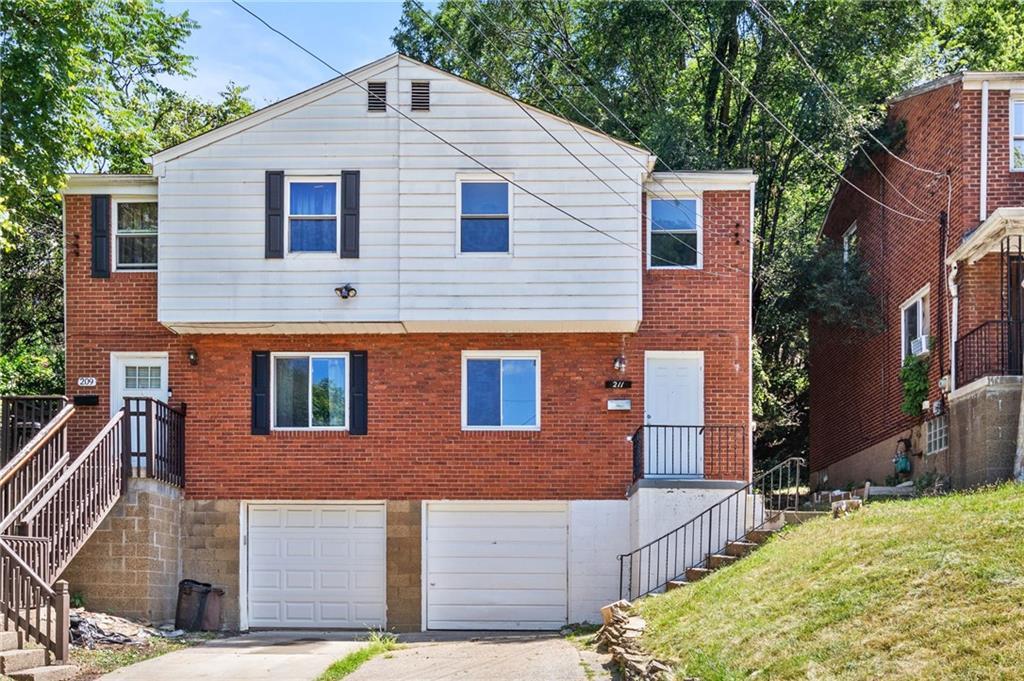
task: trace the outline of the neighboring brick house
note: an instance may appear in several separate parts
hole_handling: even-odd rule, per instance
[[[128,398],[154,398],[185,410],[185,478],[178,530],[146,521],[158,484],[127,497],[71,565],[67,578],[92,606],[164,617],[173,607],[174,583],[182,575],[224,587],[227,627],[551,628],[598,617],[598,608],[619,596],[618,555],[681,524],[750,478],[751,356],[749,269],[754,177],[750,172],[656,173],[650,153],[538,110],[531,112],[590,168],[562,149],[508,98],[403,56],[393,55],[153,156],[153,176],[70,175],[65,198],[67,389],[77,402],[71,449],[83,448]],[[491,173],[425,131],[434,131],[494,169]]]
[[[965,487],[1006,478],[1012,471],[1019,407],[1024,308],[1021,285],[1024,224],[1024,73],[967,72],[939,79],[907,91],[888,102],[888,122],[894,126],[906,125],[898,154],[904,163],[881,151],[872,156],[885,179],[874,169],[846,172],[847,178],[888,208],[879,206],[844,184],[838,186],[823,226],[823,236],[858,252],[870,275],[870,285],[882,312],[885,330],[873,335],[811,325],[811,471],[816,483],[828,489],[868,480],[881,485],[894,471],[893,458],[900,440],[910,440],[913,477],[932,472],[948,476],[954,486]],[[903,388],[899,371],[910,354],[927,355],[929,363],[929,402],[914,416],[902,414]]]

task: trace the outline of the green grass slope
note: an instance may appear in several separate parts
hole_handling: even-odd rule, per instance
[[[1024,679],[1024,486],[1007,485],[974,493],[869,505],[857,513],[839,520],[824,518],[785,530],[753,554],[695,584],[642,602],[637,606],[648,623],[644,643],[653,654],[676,663],[679,676],[697,676],[706,681],[747,678],[756,671],[758,679]]]

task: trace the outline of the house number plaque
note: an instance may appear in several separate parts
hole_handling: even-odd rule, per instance
[[[80,387],[95,387],[97,384],[97,379],[94,377],[79,377],[76,384]]]
[[[632,381],[628,380],[606,380],[605,383],[605,389],[628,389],[632,387]]]

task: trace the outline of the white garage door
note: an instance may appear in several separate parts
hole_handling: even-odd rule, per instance
[[[567,620],[567,506],[560,502],[436,502],[427,504],[427,629],[480,629],[525,630],[559,629]]]
[[[250,627],[295,627],[362,628],[385,625],[385,514],[383,505],[260,505],[248,506],[248,618]]]

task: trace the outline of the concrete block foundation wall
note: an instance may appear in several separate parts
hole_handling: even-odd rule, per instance
[[[1012,476],[1022,387],[1020,377],[990,377],[979,382],[978,387],[949,401],[950,426],[951,480],[954,488],[967,488],[1006,480]]]
[[[127,491],[61,576],[69,582],[71,593],[81,595],[89,609],[138,618],[160,624],[173,621],[178,583],[181,573],[182,494],[179,489],[154,480],[131,479]]]
[[[212,584],[225,590],[222,602],[222,629],[237,630],[240,625],[239,577],[240,571],[240,502],[236,500],[207,500],[185,499],[182,517],[182,577]]]
[[[421,601],[422,597],[421,571],[422,561],[422,505],[421,501],[399,500],[387,502],[386,551],[387,620],[389,629],[400,632],[421,631],[422,619]]]

